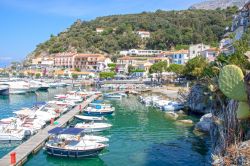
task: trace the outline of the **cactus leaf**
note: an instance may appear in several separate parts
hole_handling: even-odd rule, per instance
[[[242,71],[238,66],[234,65],[228,65],[224,67],[223,68],[220,72],[219,79],[219,87],[221,91],[222,91],[224,95],[232,99],[240,101],[247,101],[247,95],[245,86],[244,81],[244,76]]]
[[[237,112],[237,118],[239,119],[243,119],[241,120],[246,119],[250,118],[250,108],[247,102],[239,102],[239,104]]]

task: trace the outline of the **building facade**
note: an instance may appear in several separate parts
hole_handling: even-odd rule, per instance
[[[65,52],[63,53],[59,53],[55,55],[55,66],[61,68],[74,68],[74,63],[75,57],[77,54],[78,53]]]
[[[179,50],[175,51],[168,51],[164,52],[164,55],[168,57],[169,57],[170,61],[170,63],[174,64],[178,64],[182,65],[186,64],[189,59],[188,57],[189,51],[187,50]]]
[[[201,44],[191,45],[189,48],[189,53],[188,58],[191,59],[196,58],[194,57],[200,56],[202,51],[209,49],[211,47],[208,45],[206,45],[202,43]]]
[[[161,54],[162,54],[163,51],[161,50],[145,50],[131,49],[132,50],[124,51],[120,51],[120,55],[131,56],[143,56],[141,57],[145,56],[148,57],[157,56]]]
[[[136,34],[137,34],[143,39],[150,38],[150,32],[148,31],[139,30],[141,31],[137,31]]]
[[[220,51],[218,48],[211,48],[206,50],[205,50],[201,52],[201,56],[205,58],[210,62],[215,61],[216,57],[219,55]]]
[[[56,55],[55,56],[55,66],[61,68],[75,69],[76,68],[80,69],[82,71],[97,71],[102,70],[105,68],[107,68],[108,63],[112,62],[111,61],[110,59],[101,54],[87,54],[69,53],[60,53]]]

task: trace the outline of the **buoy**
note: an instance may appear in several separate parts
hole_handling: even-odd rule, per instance
[[[16,163],[16,152],[12,152],[10,155],[11,159],[10,157],[11,161],[10,159],[10,164],[13,165]]]
[[[51,118],[50,123],[52,126],[54,123],[54,118]]]

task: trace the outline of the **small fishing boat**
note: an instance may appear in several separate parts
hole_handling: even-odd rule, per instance
[[[108,93],[104,94],[105,99],[106,98],[115,99],[122,99],[123,96],[119,94],[115,94]]]
[[[104,144],[91,141],[82,141],[69,140],[71,141],[65,140],[66,141],[51,140],[53,141],[48,141],[45,145],[45,149],[47,153],[48,154],[53,156],[71,158],[81,158],[97,156],[101,151],[107,147],[108,146]]]
[[[79,115],[75,115],[76,118],[81,120],[88,121],[103,121],[107,119],[103,117],[87,116]]]
[[[101,116],[110,115],[114,113],[115,109],[114,107],[102,109],[98,109],[90,107],[89,107],[84,110],[84,114],[91,116]]]
[[[52,134],[59,135],[53,139],[50,139],[45,145],[45,149],[47,153],[48,154],[53,156],[62,157],[75,158],[79,158],[96,156],[108,145],[100,143],[99,143],[93,140],[106,141],[108,140],[96,136],[90,137],[92,136],[82,137],[75,137],[84,131],[84,129],[76,128],[62,128],[58,127],[49,131],[49,134]],[[91,140],[93,141],[88,141]]]
[[[84,131],[85,133],[90,132],[98,132],[110,129],[112,126],[111,124],[105,123],[96,123],[92,122],[88,123],[84,122],[82,123],[77,123],[75,126],[75,128],[79,128],[84,129]]]
[[[96,108],[97,109],[106,108],[110,108],[113,106],[111,104],[107,104],[95,103],[90,103],[89,106],[92,107]]]

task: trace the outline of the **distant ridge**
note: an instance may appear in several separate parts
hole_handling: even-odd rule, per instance
[[[248,0],[208,0],[198,3],[195,4],[190,7],[190,9],[197,9],[214,10],[218,8],[225,9],[228,8],[226,7],[237,6],[238,8],[242,8],[246,2],[250,1]]]

